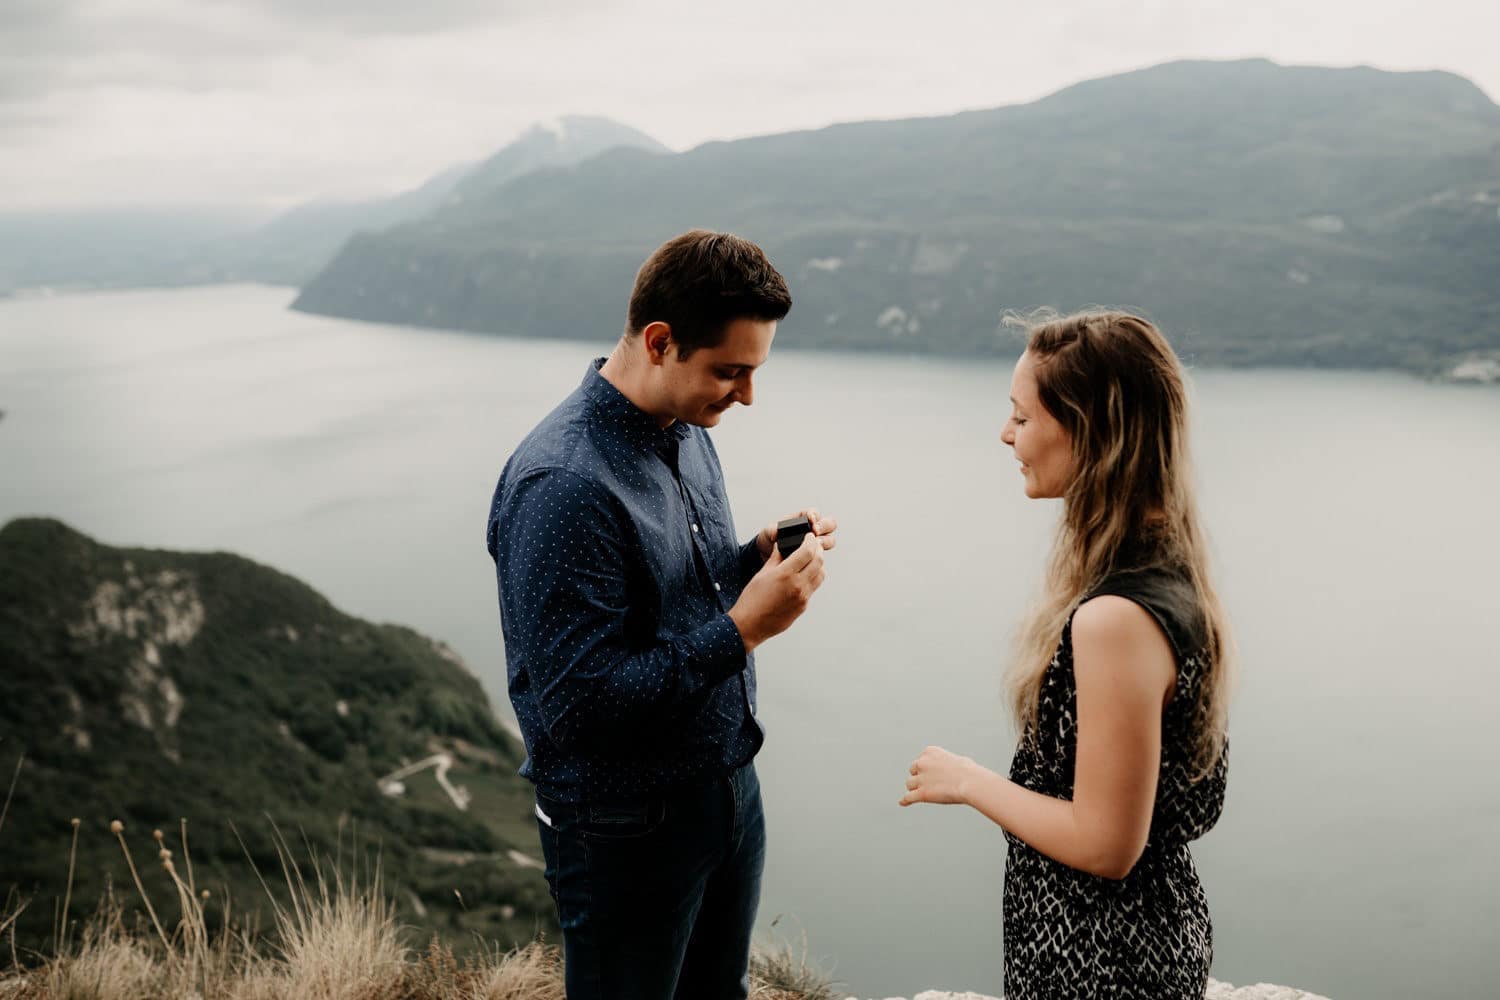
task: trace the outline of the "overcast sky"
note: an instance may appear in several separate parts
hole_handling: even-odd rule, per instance
[[[0,210],[191,205],[279,207],[314,198],[351,198],[402,191],[450,164],[486,156],[536,120],[569,113],[600,114],[639,128],[678,150],[706,141],[865,119],[948,113],[1032,100],[1073,82],[1174,59],[1266,56],[1285,63],[1450,70],[1500,97],[1500,4],[1490,0],[1254,0],[1230,4],[1213,0],[1059,0],[1026,3],[889,0],[744,0],[732,4],[705,0],[0,0]]]

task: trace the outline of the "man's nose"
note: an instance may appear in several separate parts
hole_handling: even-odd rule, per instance
[[[752,405],[754,397],[754,390],[752,381],[750,377],[746,376],[742,384],[736,392],[737,400],[742,406],[748,406]]]

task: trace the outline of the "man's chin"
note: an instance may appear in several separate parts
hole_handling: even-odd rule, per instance
[[[711,406],[703,410],[692,422],[698,426],[709,427],[716,426],[730,407],[726,406],[720,408]]]

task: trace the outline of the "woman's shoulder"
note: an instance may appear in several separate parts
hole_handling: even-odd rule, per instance
[[[1168,561],[1149,561],[1115,569],[1088,590],[1080,605],[1100,596],[1114,596],[1127,599],[1143,607],[1161,626],[1179,658],[1189,657],[1204,649],[1209,643],[1207,619],[1188,570]]]

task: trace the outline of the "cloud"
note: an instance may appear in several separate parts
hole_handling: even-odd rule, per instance
[[[47,92],[62,72],[55,57],[64,50],[73,31],[79,3],[75,0],[8,0],[0,17],[0,105],[18,102]]]
[[[133,4],[100,0],[9,0],[0,10],[0,105],[14,105],[58,94],[83,95],[94,88],[121,85],[195,88],[222,83],[247,82],[256,76],[250,69],[287,40],[288,32],[241,10],[169,0],[139,0]]]
[[[510,0],[141,0],[7,0],[0,8],[0,104],[12,104],[59,91],[76,92],[111,86],[195,90],[249,86],[267,77],[281,59],[303,53],[336,61],[368,40],[458,32],[489,24],[524,22],[537,16],[539,5]],[[600,5],[584,1],[585,11]]]
[[[327,29],[364,34],[392,35],[430,33],[525,17],[544,5],[522,0],[314,0],[221,0],[223,4],[261,10],[284,21],[319,30]]]

